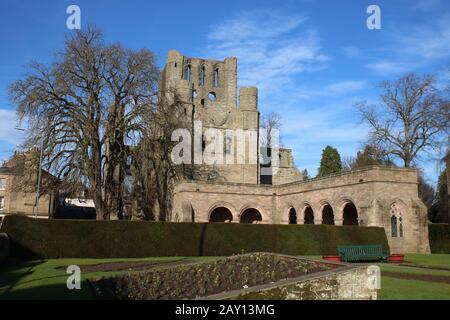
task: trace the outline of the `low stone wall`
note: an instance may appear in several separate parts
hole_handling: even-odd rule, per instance
[[[316,274],[302,276],[297,278],[284,280],[271,284],[258,286],[248,289],[237,290],[207,297],[204,299],[220,300],[224,299],[253,300],[377,300],[377,290],[373,287],[369,287],[369,275],[366,267],[353,267],[349,266],[344,268],[321,272]]]

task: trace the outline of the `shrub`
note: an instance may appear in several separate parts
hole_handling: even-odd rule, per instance
[[[124,221],[43,220],[14,215],[5,217],[1,230],[9,235],[11,243],[11,255],[26,258],[109,258],[165,256],[228,256],[234,254],[254,252],[270,252],[295,255],[310,255],[337,254],[336,245],[353,244],[382,244],[388,249],[387,239],[383,228],[373,227],[316,225],[279,225],[220,223],[188,223]]]
[[[431,253],[450,253],[450,224],[429,224],[429,238]]]

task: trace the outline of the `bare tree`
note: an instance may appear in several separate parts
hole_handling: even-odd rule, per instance
[[[272,142],[271,139],[273,134],[275,130],[280,130],[282,124],[281,121],[281,117],[278,113],[272,112],[270,113],[262,116],[260,122],[260,127],[261,131],[260,142],[261,146],[263,146],[270,147]],[[281,141],[280,143],[280,148],[281,146]]]
[[[157,219],[161,221],[172,220],[170,218],[173,189],[175,182],[192,174],[191,166],[175,165],[172,163],[171,156],[172,149],[175,144],[172,140],[172,134],[175,129],[184,128],[189,130],[189,118],[184,113],[184,104],[178,96],[173,91],[160,92],[159,99],[157,104],[148,115],[146,121],[147,125],[139,145],[134,149],[133,158],[132,173],[134,184],[133,193],[133,197],[135,201],[137,215],[142,218],[150,220]],[[171,99],[164,99],[163,96],[171,95]],[[155,208],[158,209],[156,213]]]
[[[367,122],[371,128],[368,139],[368,143],[384,151],[388,155],[392,155],[401,159],[405,167],[410,167],[421,153],[432,150],[438,150],[442,145],[442,137],[448,135],[449,128],[448,124],[449,106],[448,101],[444,101],[435,87],[435,79],[431,76],[420,77],[412,73],[392,82],[384,81],[380,86],[383,90],[381,97],[381,102],[379,106],[368,105],[365,101],[357,103],[356,106],[363,120]]]
[[[121,218],[123,207],[123,191],[126,159],[130,153],[129,145],[137,144],[145,125],[141,120],[155,106],[158,72],[153,53],[147,50],[135,51],[123,48],[120,44],[106,45],[103,41],[102,32],[95,28],[89,28],[85,31],[79,31],[73,36],[67,39],[63,51],[56,55],[54,63],[47,65],[32,63],[30,73],[10,86],[10,99],[18,108],[18,115],[21,121],[27,122],[29,130],[26,146],[40,146],[43,139],[44,168],[60,180],[64,189],[76,193],[86,189],[94,201],[98,219]]]

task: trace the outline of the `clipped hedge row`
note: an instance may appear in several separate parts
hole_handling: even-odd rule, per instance
[[[429,238],[431,253],[450,253],[450,224],[429,224]]]
[[[11,243],[10,256],[26,258],[108,258],[131,257],[172,256],[228,256],[234,254],[253,252],[270,252],[294,255],[310,255],[337,254],[336,246],[343,244],[382,244],[388,249],[387,239],[383,228],[375,227],[314,225],[260,225],[225,223],[179,223],[128,221],[42,220],[13,215],[5,217],[0,232],[5,232],[9,235]]]

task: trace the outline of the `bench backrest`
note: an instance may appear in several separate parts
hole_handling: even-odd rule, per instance
[[[373,245],[341,245],[337,247],[338,251],[340,254],[351,255],[364,255],[379,254],[383,253],[383,246],[380,244],[375,244]]]

